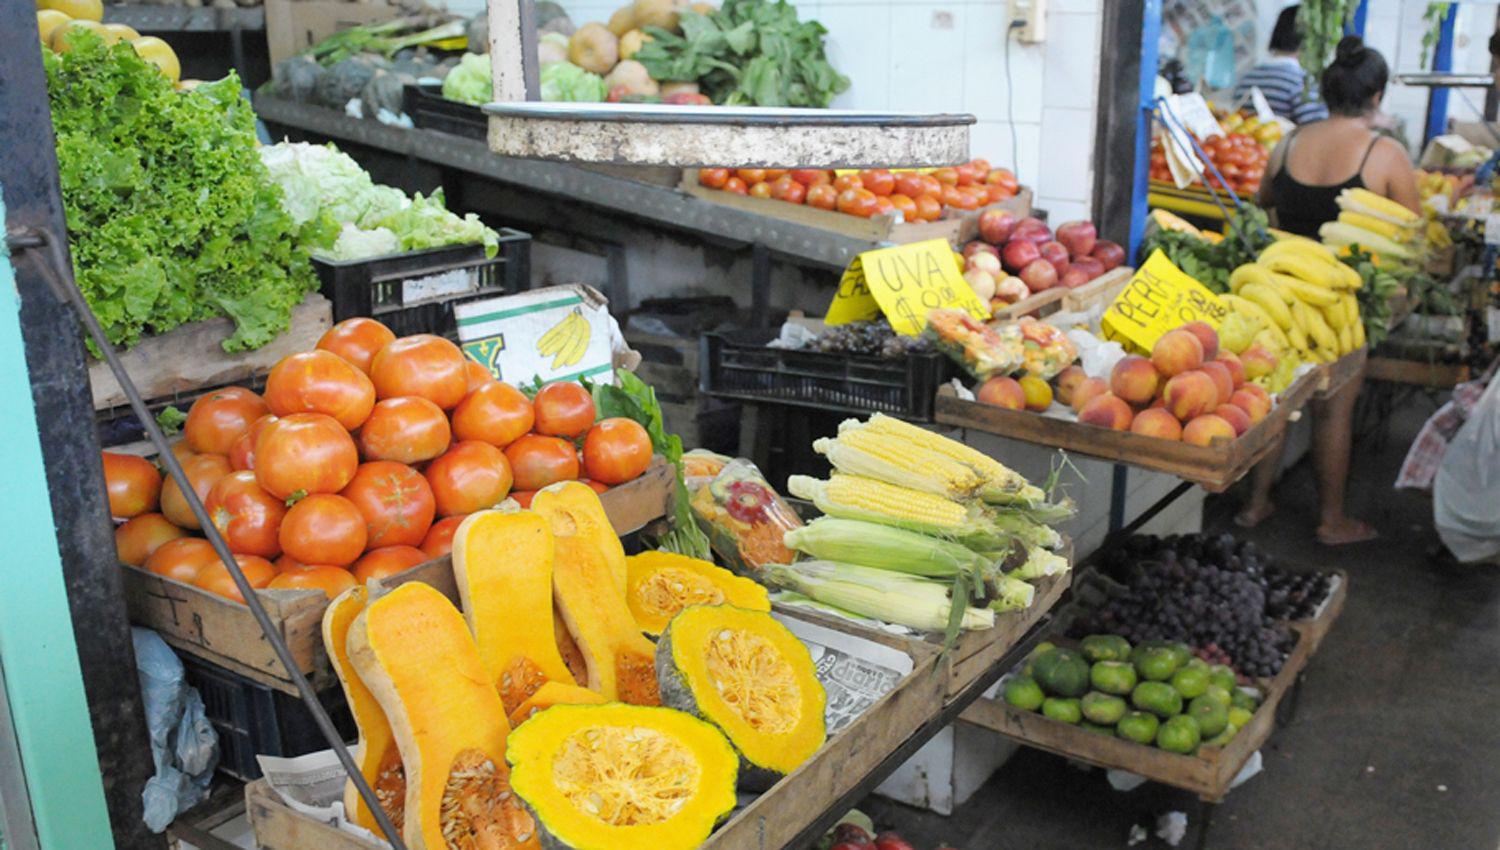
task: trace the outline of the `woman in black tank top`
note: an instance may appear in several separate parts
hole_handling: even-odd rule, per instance
[[[1373,129],[1389,74],[1380,54],[1365,47],[1359,37],[1351,36],[1340,41],[1333,64],[1323,74],[1320,86],[1332,117],[1298,128],[1275,149],[1257,201],[1269,211],[1276,227],[1317,240],[1319,227],[1338,218],[1337,196],[1346,188],[1365,188],[1419,211],[1420,204],[1414,172],[1404,150],[1396,142],[1377,136]],[[1345,515],[1344,504],[1352,438],[1352,413],[1363,379],[1362,373],[1333,395],[1314,403],[1312,452],[1318,488],[1318,540],[1328,545],[1362,542],[1378,536],[1369,524]],[[1280,445],[1254,470],[1252,496],[1235,520],[1245,527],[1255,526],[1275,512],[1269,495],[1280,467],[1282,450]]]

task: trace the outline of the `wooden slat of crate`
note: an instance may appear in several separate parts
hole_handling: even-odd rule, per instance
[[[1203,799],[1213,803],[1222,800],[1233,780],[1251,756],[1266,742],[1274,728],[1276,708],[1295,682],[1311,654],[1310,642],[1296,626],[1300,638],[1275,678],[1261,684],[1265,697],[1248,722],[1224,748],[1205,748],[1194,756],[1172,753],[1047,718],[1040,713],[1020,710],[999,700],[979,699],[960,716],[963,721],[991,730],[1026,745],[1097,766],[1129,771],[1151,780],[1198,794]]]
[[[1333,362],[1328,364],[1321,370],[1322,378],[1315,397],[1321,399],[1334,396],[1360,375],[1367,365],[1368,357],[1368,348],[1362,348],[1344,356]]]
[[[817,754],[734,815],[701,845],[699,850],[772,850],[786,846],[806,824],[825,813],[835,800],[854,789],[882,761],[942,708],[944,680],[937,670],[937,653],[919,645],[912,656],[913,668],[893,689],[827,742]],[[246,786],[247,814],[258,846],[266,850],[380,850],[383,846],[325,825],[286,806],[262,779]],[[879,641],[900,649],[898,642]]]
[[[1349,577],[1345,570],[1335,570],[1338,581],[1331,593],[1331,597],[1315,616],[1305,620],[1289,621],[1288,625],[1299,630],[1302,635],[1302,642],[1307,644],[1306,651],[1309,656],[1317,652],[1323,641],[1342,612],[1348,595]]]
[[[1061,287],[1054,287],[1043,291],[1032,294],[1027,297],[994,312],[992,317],[997,320],[1010,321],[1026,316],[1042,318],[1058,311],[1064,297],[1069,290]]]
[[[1278,437],[1321,382],[1321,371],[1307,373],[1283,393],[1269,415],[1236,440],[1219,442],[1206,447],[1087,425],[1028,412],[1004,409],[958,398],[948,386],[941,389],[936,399],[935,418],[938,423],[967,428],[1032,443],[1074,451],[1102,459],[1167,473],[1197,483],[1212,492],[1221,492],[1241,478],[1273,448]]]
[[[242,381],[268,373],[273,365],[287,355],[312,349],[331,324],[331,304],[321,294],[312,293],[292,311],[289,329],[259,349],[231,354],[222,349],[221,342],[234,333],[234,323],[225,317],[186,324],[160,335],[146,338],[133,348],[121,354],[121,360],[144,399],[153,400]],[[126,404],[127,399],[107,364],[102,361],[93,361],[88,368],[94,407],[98,411]]]
[[[1469,379],[1470,371],[1465,364],[1426,362],[1389,357],[1369,356],[1366,377],[1371,381],[1377,380],[1440,389],[1449,389]]]
[[[1065,312],[1077,312],[1089,309],[1098,303],[1111,301],[1130,281],[1136,271],[1133,267],[1122,266],[1107,272],[1082,286],[1066,291],[1061,303],[1061,310]]]
[[[284,692],[298,694],[289,676],[246,606],[195,587],[124,565],[126,602],[131,622],[157,630],[170,645]],[[334,682],[321,637],[321,618],[330,600],[319,591],[277,591],[257,591],[278,631],[289,647],[300,671],[319,687]],[[607,491],[599,496],[617,534],[625,535],[668,513],[676,481],[672,467],[657,457],[650,469],[636,480]],[[415,580],[433,585],[458,603],[450,559],[446,556],[414,567],[381,582],[388,587]]]

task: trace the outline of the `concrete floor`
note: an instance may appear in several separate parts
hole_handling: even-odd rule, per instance
[[[1317,848],[1321,850],[1495,850],[1500,844],[1500,739],[1495,722],[1500,699],[1500,568],[1444,565],[1431,556],[1438,544],[1427,497],[1390,489],[1401,459],[1430,407],[1418,404],[1393,416],[1384,442],[1366,438],[1358,443],[1349,499],[1350,512],[1377,525],[1383,536],[1378,542],[1343,548],[1321,547],[1314,539],[1315,496],[1309,462],[1293,467],[1277,486],[1278,515],[1251,533],[1235,530],[1229,518],[1242,496],[1236,491],[1210,502],[1205,528],[1235,531],[1261,543],[1284,563],[1348,571],[1352,588],[1343,615],[1307,669],[1296,716],[1261,750],[1266,767],[1214,809],[1206,846],[1218,850]],[[1077,767],[1056,756],[1022,748],[969,802],[948,818],[873,799],[864,807],[882,827],[896,828],[920,850],[946,845],[963,850],[1125,847],[1133,823],[1153,829],[1157,814],[1177,809],[1188,814],[1189,832],[1181,847],[1194,847],[1202,820],[1196,797],[1151,782],[1127,794],[1111,791],[1102,771]],[[1137,848],[1167,847],[1155,836]]]

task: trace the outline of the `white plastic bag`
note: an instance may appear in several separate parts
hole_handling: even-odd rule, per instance
[[[206,798],[218,755],[217,733],[205,715],[203,702],[198,692],[186,684],[183,665],[171,648],[154,631],[133,627],[132,635],[141,691],[156,772],[142,791],[145,824],[154,832],[163,832],[176,816]]]
[[[1435,525],[1443,542],[1460,562],[1475,562],[1500,554],[1500,379],[1492,381],[1446,449],[1433,485],[1433,512]]]

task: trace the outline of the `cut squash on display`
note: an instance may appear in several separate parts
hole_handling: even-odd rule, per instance
[[[365,608],[368,596],[366,586],[355,586],[338,595],[325,611],[322,622],[322,634],[327,656],[340,682],[358,731],[358,740],[352,755],[366,781],[373,789],[383,809],[397,829],[402,828],[405,799],[405,779],[400,754],[384,711],[354,669],[349,658],[347,639],[350,624]],[[378,823],[351,780],[346,780],[343,800],[344,808],[354,823],[379,834]]]
[[[507,713],[513,712],[548,682],[573,684],[573,678],[560,652],[553,634],[552,593],[554,542],[547,520],[532,512],[483,511],[468,516],[453,535],[452,564],[463,608],[481,658],[500,695]]]
[[[724,606],[697,606],[688,608],[672,620],[657,646],[657,667],[663,703],[709,721],[723,731],[742,758],[740,784],[748,788],[767,788],[775,779],[794,770],[821,748],[826,739],[824,711],[826,696],[807,648],[784,626],[767,613]]]
[[[602,695],[575,684],[555,682],[547,682],[540,687],[535,694],[517,707],[510,715],[509,720],[512,728],[517,727],[538,712],[557,705],[599,705],[607,702]]]
[[[623,547],[596,492],[589,486],[577,481],[566,481],[551,485],[537,492],[532,501],[531,510],[547,518],[556,535],[578,535],[592,539],[601,550],[611,574],[623,593],[626,581],[626,559]]]
[[[715,727],[685,713],[669,709],[615,704],[598,706],[564,705],[539,713],[511,734],[508,753],[514,790],[531,811],[547,846],[583,850],[692,850],[734,809],[737,759],[727,740]]]
[[[749,610],[770,611],[769,597],[765,588],[753,581],[736,575],[709,562],[679,554],[661,551],[648,551],[627,558],[627,600],[630,610],[641,630],[651,635],[660,635],[674,616],[688,606],[729,604]]]
[[[409,582],[368,604],[349,626],[348,653],[355,670],[384,710],[401,755],[406,777],[403,837],[410,850],[507,850],[511,848],[541,848],[535,824],[512,793],[505,758],[509,725],[500,697],[492,685],[462,615],[440,591],[420,582]]]

